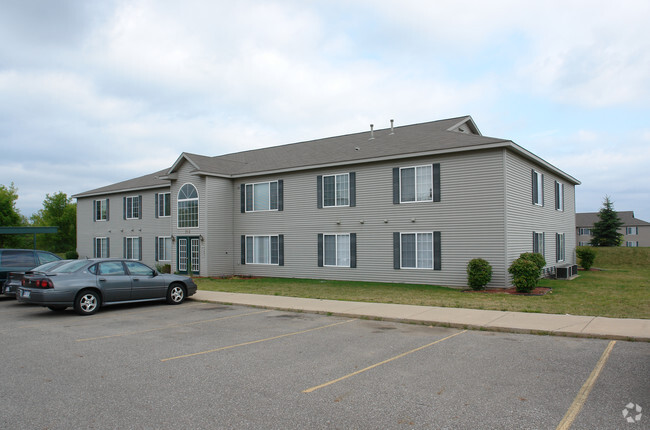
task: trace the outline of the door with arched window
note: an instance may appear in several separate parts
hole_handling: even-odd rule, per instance
[[[191,229],[195,229],[199,227],[199,195],[195,186],[189,182],[180,187],[177,198],[177,225],[178,229],[184,229],[187,235],[177,237],[177,269],[179,273],[197,275],[200,271],[200,235],[197,234],[191,235]]]

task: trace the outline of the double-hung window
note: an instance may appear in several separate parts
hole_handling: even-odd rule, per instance
[[[563,211],[564,209],[564,184],[561,183],[556,181],[555,184],[555,209],[559,211]]]
[[[432,165],[424,165],[426,166],[409,167],[400,169],[400,202],[405,203],[414,202],[433,201],[433,188]]]
[[[130,196],[128,197],[124,197],[124,218],[128,220],[129,219],[137,219],[141,218],[141,208],[142,196]]]
[[[557,262],[561,262],[565,261],[565,234],[563,233],[556,233],[556,260]]]
[[[544,206],[544,175],[541,173],[533,170],[531,171],[532,183],[532,203],[540,206]]]
[[[109,199],[102,199],[100,200],[93,200],[93,207],[94,221],[108,221],[108,215]]]
[[[626,227],[626,235],[638,235],[638,227],[634,226],[636,227]]]
[[[578,234],[581,235],[591,235],[591,229],[589,228],[579,228],[578,230]]]
[[[638,247],[638,241],[626,241],[626,246],[629,247]]]
[[[433,269],[433,233],[401,233],[401,268]]]
[[[163,217],[167,217],[171,216],[171,193],[156,193],[155,196],[155,214],[156,218]]]
[[[109,258],[109,238],[105,237],[95,237],[94,240],[94,258]]]
[[[156,250],[155,248],[156,256],[156,261],[171,261],[171,257],[172,243],[170,236],[162,236],[156,238]]]
[[[329,266],[350,267],[350,234],[323,234],[324,258],[324,266]]]
[[[178,194],[177,205],[178,206],[177,221],[178,228],[194,228],[199,226],[199,198],[197,190],[195,186],[189,183],[187,183],[181,187]]]
[[[323,176],[323,207],[342,206],[349,206],[349,174],[345,174],[331,175]]]
[[[538,253],[545,257],[545,233],[541,232],[533,232],[533,253]]]
[[[139,260],[141,259],[141,237],[124,237],[124,259]]]
[[[280,235],[261,235],[257,236],[245,236],[245,264],[255,264],[278,265],[280,264]]]
[[[281,211],[283,203],[283,180],[248,184],[242,184],[242,212],[269,211]]]

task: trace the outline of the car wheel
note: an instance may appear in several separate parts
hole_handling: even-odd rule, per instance
[[[167,303],[175,305],[180,304],[184,301],[185,297],[185,290],[183,286],[177,283],[173,283],[168,289],[167,296]]]
[[[53,311],[59,312],[63,311],[68,307],[64,306],[58,306],[54,305],[52,306],[48,306],[49,309]]]
[[[91,290],[85,290],[78,294],[75,300],[74,304],[74,308],[76,312],[80,315],[91,315],[95,313],[99,309],[100,303],[100,299],[98,293]]]

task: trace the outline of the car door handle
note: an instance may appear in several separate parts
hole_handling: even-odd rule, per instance
[[[139,281],[139,278],[134,278],[133,281]]]
[[[100,278],[99,280],[100,282],[104,282],[107,280],[104,278]]]

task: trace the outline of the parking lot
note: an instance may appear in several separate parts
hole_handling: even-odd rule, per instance
[[[573,429],[650,428],[650,343],[555,337],[464,330],[187,301],[178,307],[160,304],[112,306],[91,317],[78,317],[70,308],[62,314],[0,298],[1,429],[137,428],[374,429],[471,429],[482,428],[517,429],[553,429],[568,422]],[[629,424],[622,413],[631,402],[635,406],[626,415],[639,420]],[[635,405],[644,408],[640,417]]]

